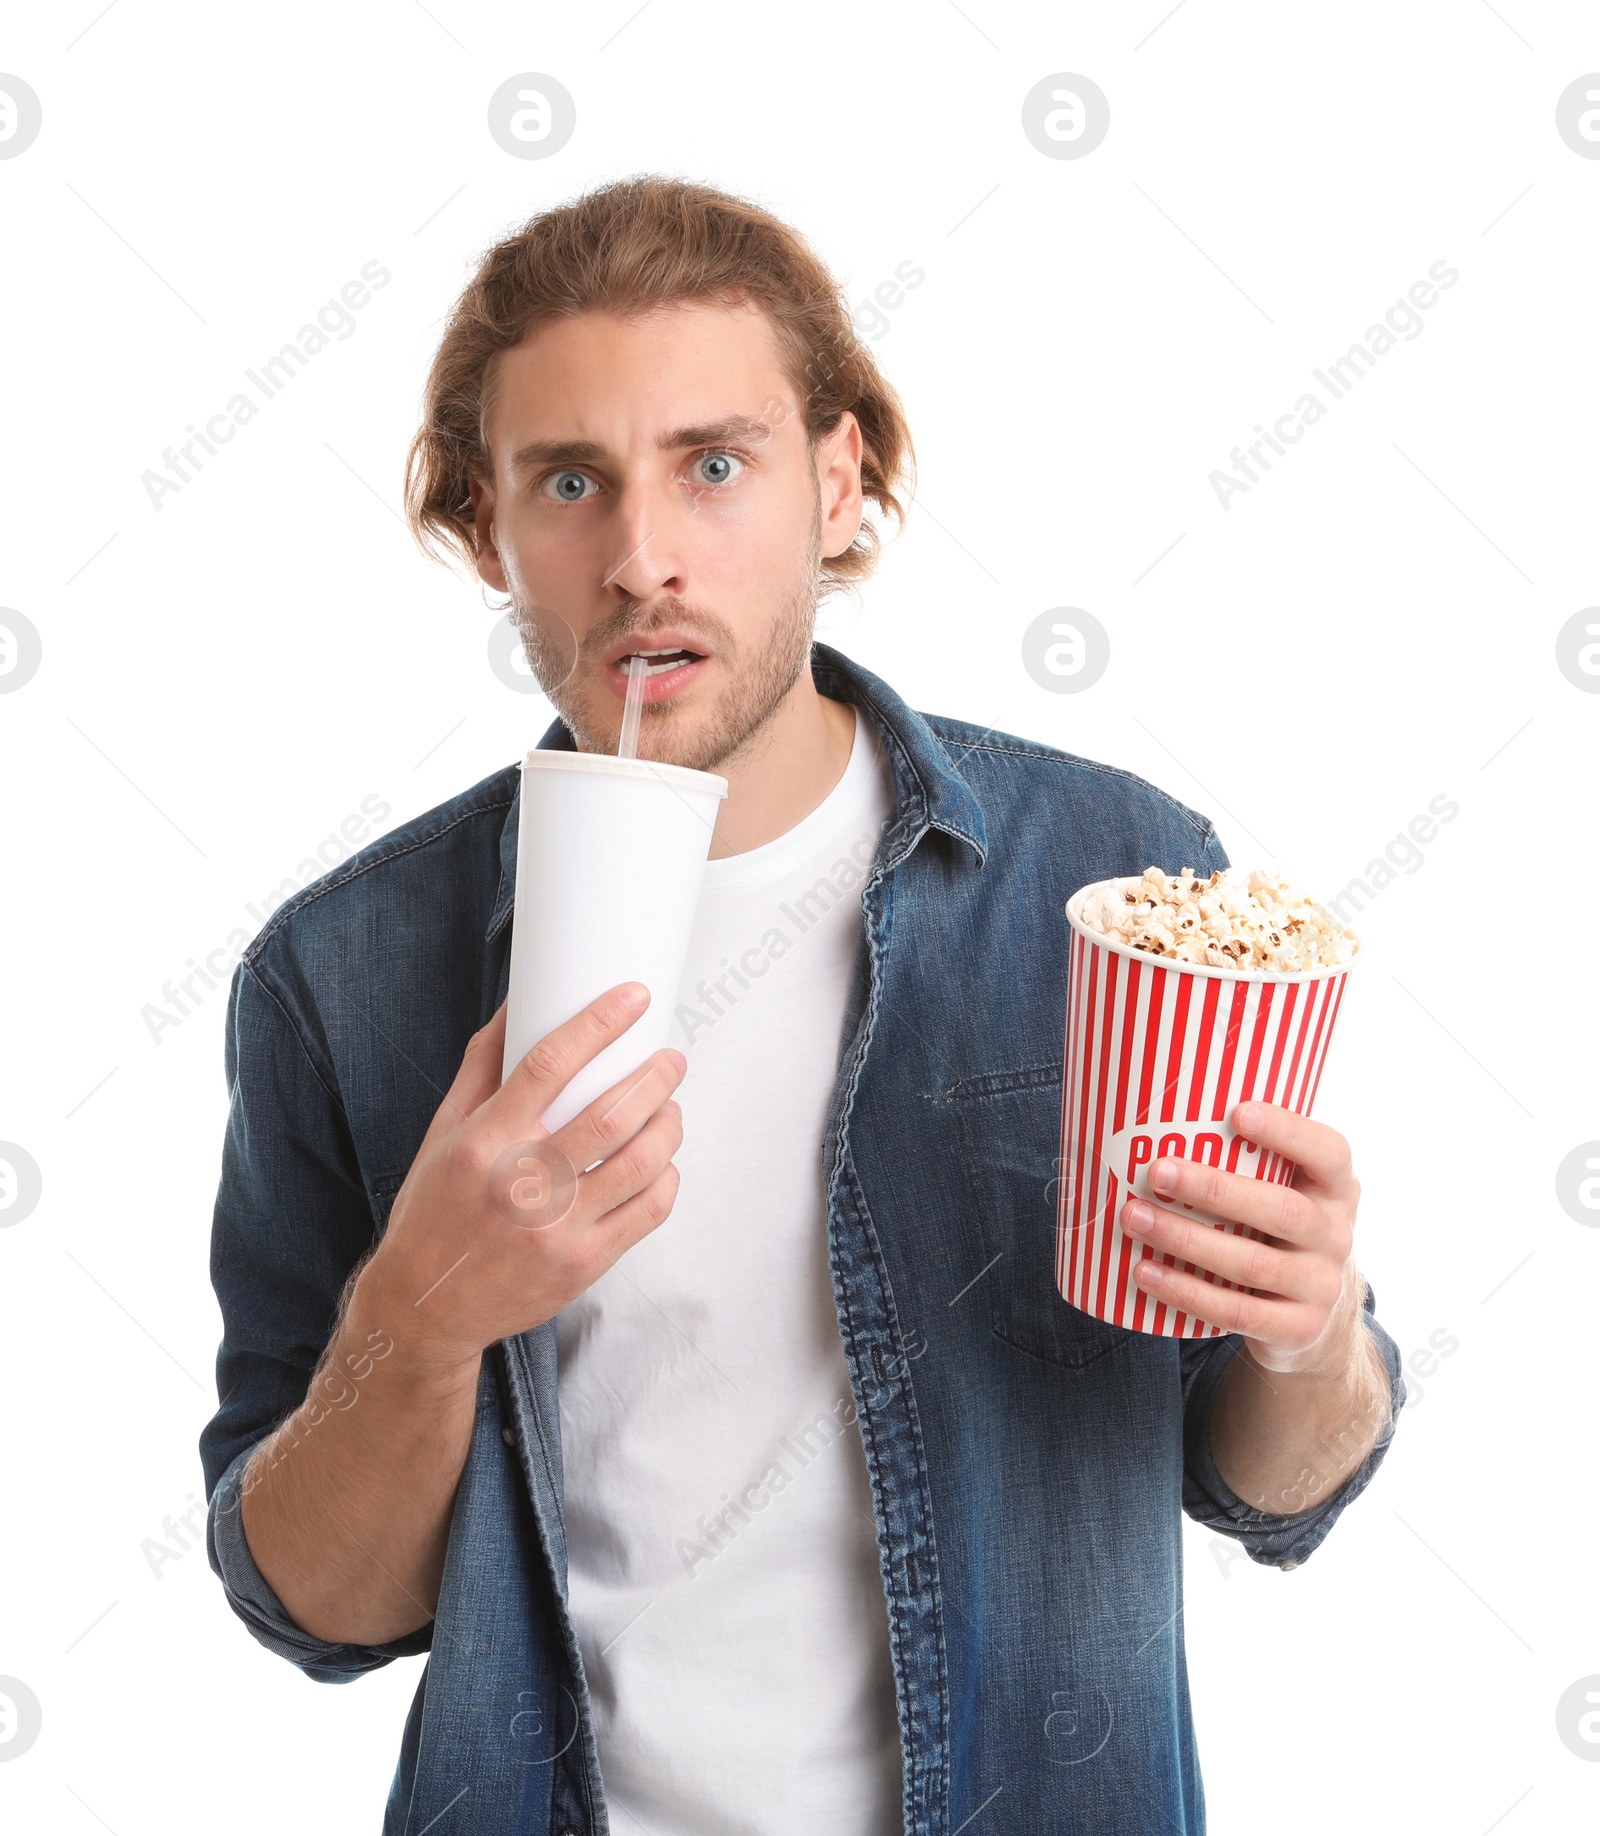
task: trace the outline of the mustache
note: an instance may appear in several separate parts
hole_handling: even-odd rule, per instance
[[[689,635],[702,634],[708,639],[707,648],[726,654],[736,648],[733,633],[727,622],[713,614],[697,612],[682,601],[659,602],[648,611],[638,606],[622,606],[598,620],[585,635],[582,644],[584,654],[591,657],[601,654],[622,638],[646,638],[669,628],[682,630]]]

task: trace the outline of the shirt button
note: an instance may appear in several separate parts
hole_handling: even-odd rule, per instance
[[[502,1441],[509,1446],[515,1445],[515,1437],[512,1429],[508,1427],[503,1427],[501,1433]],[[576,1836],[576,1833],[563,1831],[560,1836]]]
[[[1298,1561],[1294,1559],[1287,1559],[1279,1565],[1282,1571],[1287,1572],[1292,1570],[1298,1567]]]

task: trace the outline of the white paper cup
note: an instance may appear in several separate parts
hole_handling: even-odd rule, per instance
[[[1094,1317],[1122,1327],[1177,1338],[1215,1338],[1222,1330],[1146,1293],[1133,1281],[1136,1261],[1152,1257],[1228,1290],[1238,1286],[1122,1234],[1116,1216],[1130,1194],[1163,1206],[1148,1186],[1148,1167],[1159,1157],[1186,1158],[1282,1185],[1293,1179],[1295,1164],[1237,1135],[1225,1120],[1238,1102],[1254,1098],[1309,1117],[1349,973],[1362,953],[1341,964],[1296,973],[1229,970],[1172,961],[1125,945],[1086,927],[1078,915],[1087,896],[1108,884],[1103,881],[1076,891],[1064,909],[1071,926],[1056,1259],[1056,1283],[1065,1300]],[[1261,1231],[1184,1206],[1195,1220],[1261,1241]]]
[[[541,1117],[552,1133],[667,1043],[720,801],[728,794],[725,778],[656,761],[538,748],[523,761],[503,1080],[532,1046],[612,986],[635,979],[650,989],[651,1005],[630,1028],[579,1071]]]

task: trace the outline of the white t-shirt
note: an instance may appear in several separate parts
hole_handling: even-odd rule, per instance
[[[679,1193],[671,1216],[556,1317],[571,1609],[593,1698],[601,1771],[616,1836],[890,1836],[901,1829],[901,1765],[887,1618],[867,1471],[844,1359],[829,1268],[821,1147],[842,1046],[842,1025],[861,920],[860,895],[893,801],[886,762],[872,724],[858,710],[854,748],[839,784],[801,823],[764,847],[709,862],[671,1040],[686,1055]]]

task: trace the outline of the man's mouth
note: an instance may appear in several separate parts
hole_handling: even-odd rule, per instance
[[[647,677],[653,677],[700,660],[703,654],[681,648],[667,649],[641,649],[625,653],[615,660],[616,667],[620,668],[625,676],[629,673],[632,658],[636,655],[645,659]]]
[[[605,665],[603,673],[613,693],[621,700],[626,696],[630,661],[635,654],[643,659],[646,665],[642,699],[647,706],[670,698],[699,678],[711,662],[708,655],[683,646],[637,646],[612,657]]]

